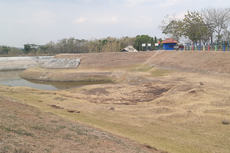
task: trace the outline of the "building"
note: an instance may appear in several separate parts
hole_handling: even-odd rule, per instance
[[[132,45],[128,45],[130,46],[125,47],[121,52],[138,52]]]
[[[178,42],[171,38],[168,38],[162,42],[163,46],[163,50],[174,50],[174,46],[177,45]]]

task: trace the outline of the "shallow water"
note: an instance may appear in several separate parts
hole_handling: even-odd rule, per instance
[[[20,78],[19,75],[24,70],[19,70],[15,71],[0,71],[0,85],[20,86],[25,86],[38,89],[48,90],[52,90],[67,89],[81,86],[88,85],[97,84],[112,83],[110,82],[49,82],[43,81],[27,80]]]

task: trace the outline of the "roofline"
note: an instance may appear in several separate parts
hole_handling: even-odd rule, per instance
[[[179,43],[177,42],[162,42],[162,44],[167,43]]]

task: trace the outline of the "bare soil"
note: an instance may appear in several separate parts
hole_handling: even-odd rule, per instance
[[[97,69],[104,69],[119,68],[127,66],[141,64],[155,65],[160,66],[165,69],[170,69],[182,71],[193,72],[199,72],[203,73],[219,75],[230,74],[230,56],[229,52],[213,51],[154,51],[152,52],[118,53],[100,53],[94,54],[96,53],[84,54],[61,54],[54,57],[57,58],[68,58],[72,59],[77,58],[81,58],[82,60],[79,69],[83,69],[87,68],[88,69],[92,68]]]

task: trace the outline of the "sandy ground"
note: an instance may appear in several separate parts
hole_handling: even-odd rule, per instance
[[[230,66],[228,58],[230,54],[227,52],[161,52],[127,53],[123,54],[119,53],[94,54],[74,55],[78,58],[78,56],[84,56],[81,65],[78,70],[65,70],[65,73],[76,73],[82,71],[87,71],[94,70],[93,72],[105,71],[117,74],[116,78],[121,82],[117,84],[106,84],[86,86],[67,90],[50,91],[46,91],[22,87],[16,87],[0,86],[0,94],[17,100],[37,108],[41,111],[50,112],[71,121],[80,122],[115,134],[163,151],[173,153],[201,153],[205,152],[226,153],[230,153],[230,139],[229,124],[222,124],[223,120],[230,121],[230,87],[229,70]],[[96,59],[103,62],[94,64],[90,62]],[[76,58],[72,55],[59,55],[59,56]],[[124,60],[116,61],[119,57]],[[112,68],[110,64],[117,65]],[[58,73],[52,70],[52,74]],[[120,152],[114,148],[115,152]],[[127,58],[123,55],[129,55]],[[105,57],[105,60],[99,59]],[[43,69],[39,71],[48,71]]]

